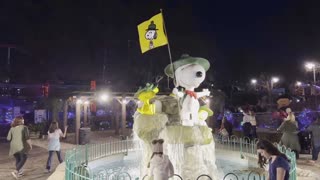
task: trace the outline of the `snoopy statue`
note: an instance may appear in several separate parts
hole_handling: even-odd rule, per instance
[[[140,105],[134,115],[133,131],[142,142],[143,155],[142,164],[143,164],[141,172],[145,175],[148,171],[149,177],[159,180],[170,178],[173,172],[171,169],[172,164],[176,175],[180,175],[184,179],[197,179],[200,175],[205,174],[209,175],[214,180],[221,179],[219,172],[215,163],[215,144],[211,128],[207,126],[206,119],[213,114],[209,107],[200,105],[199,98],[209,96],[210,92],[206,89],[196,93],[195,91],[205,79],[206,73],[210,66],[209,61],[203,58],[184,55],[181,58],[166,66],[164,70],[165,74],[174,79],[175,87],[172,91],[172,95],[158,95],[159,90],[157,85],[147,84],[145,88],[140,88],[134,96],[140,100]],[[171,173],[160,173],[159,166],[166,165],[165,171]],[[163,148],[167,155],[163,155]],[[167,158],[171,158],[171,163]]]
[[[198,87],[204,80],[206,75],[206,71],[210,68],[210,64],[207,59],[196,57],[192,57],[188,55],[182,55],[181,59],[177,60],[172,64],[167,65],[165,69],[166,75],[170,77],[175,79],[175,86],[176,86],[173,90],[173,94],[175,94],[180,100],[181,109],[180,114],[183,127],[184,126],[192,126],[197,125],[206,126],[206,122],[203,120],[199,120],[199,114],[200,104],[198,100],[199,98],[210,95],[210,91],[204,88],[202,92],[194,92],[194,89]],[[176,88],[180,86],[184,88],[184,92],[181,92]]]

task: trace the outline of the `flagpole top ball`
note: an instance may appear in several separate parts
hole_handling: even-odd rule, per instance
[[[210,65],[209,61],[206,59],[198,57],[194,57],[190,56],[187,54],[183,54],[180,59],[179,59],[174,62],[173,61],[173,66],[172,64],[168,64],[165,69],[164,71],[166,75],[172,78],[174,77],[174,73],[173,69],[175,69],[175,70],[182,66],[189,64],[197,64],[203,67],[205,70],[206,72],[209,69]]]
[[[149,28],[145,30],[147,31],[152,30],[159,30],[156,28],[156,24],[154,24],[154,21],[151,21],[148,27]]]

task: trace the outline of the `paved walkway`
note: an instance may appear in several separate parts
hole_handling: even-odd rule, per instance
[[[24,169],[25,177],[22,179],[31,180],[35,179],[39,180],[43,180],[48,178],[50,174],[46,173],[45,174],[46,161],[48,154],[47,150],[43,148],[37,146],[33,146],[33,148],[29,155],[26,163],[24,167]],[[8,180],[13,179],[11,173],[15,168],[14,164],[15,160],[13,157],[14,156],[10,157],[8,155],[9,147],[9,143],[1,143],[0,146],[0,175],[0,179],[4,179]],[[58,161],[56,157],[55,158],[53,162],[53,167],[56,167]]]
[[[317,161],[315,165],[311,165],[307,163],[308,162],[306,161],[311,159],[311,155],[301,154],[298,160],[297,161],[297,165],[298,169],[297,173],[299,177],[299,179],[297,180],[312,180],[312,179],[316,180],[320,180],[320,160]],[[311,175],[315,177],[314,178],[310,178],[307,176],[311,176]]]
[[[24,170],[25,176],[20,179],[27,180],[46,180],[53,173],[48,173],[45,171],[46,163],[48,157],[48,153],[47,148],[48,143],[46,139],[32,139],[33,147],[28,156],[27,162],[24,166]],[[11,173],[15,168],[15,160],[13,156],[8,156],[9,148],[9,143],[1,140],[0,145],[0,180],[12,180],[14,179]],[[108,140],[113,140],[119,138],[118,136],[114,136],[114,132],[97,132],[92,135],[90,139],[91,143],[98,143],[105,142]],[[67,149],[71,149],[77,146],[69,142],[73,142],[74,138],[72,134],[68,134],[67,139],[62,141],[61,144],[62,156],[64,157],[65,152]],[[52,168],[53,170],[59,165],[58,160],[56,156],[53,156]]]

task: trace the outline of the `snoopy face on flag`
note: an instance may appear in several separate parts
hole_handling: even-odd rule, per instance
[[[156,25],[154,22],[155,21],[151,21],[149,25],[148,24],[148,29],[146,29],[145,38],[150,41],[149,44],[149,49],[153,49],[154,47],[153,40],[157,38],[157,32],[158,28],[157,30]]]
[[[148,40],[153,40],[157,38],[157,34],[156,30],[148,30],[145,35],[145,38]]]

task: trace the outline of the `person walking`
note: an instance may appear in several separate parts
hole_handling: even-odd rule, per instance
[[[315,121],[306,129],[311,132],[312,132],[312,160],[309,160],[308,162],[313,165],[315,164],[318,158],[318,157],[320,150],[320,117],[317,117],[316,121]]]
[[[22,169],[27,159],[27,154],[32,148],[32,144],[29,136],[29,132],[28,128],[24,125],[24,120],[22,116],[18,116],[16,117],[15,117],[11,125],[11,127],[9,131],[7,136],[7,140],[10,141],[10,145],[9,156],[13,155],[14,156],[16,161],[15,165],[16,167],[15,171],[11,172],[14,178],[18,179],[18,178],[23,176],[23,169]]]
[[[56,152],[59,162],[62,163],[63,161],[62,157],[61,156],[61,152],[60,137],[66,137],[67,128],[68,128],[67,126],[65,127],[64,132],[63,134],[61,130],[59,127],[58,122],[54,121],[50,124],[50,125],[48,133],[48,142],[49,140],[48,147],[49,154],[48,159],[46,165],[46,170],[49,174],[51,172],[51,168],[52,156],[54,152]]]
[[[255,116],[253,111],[249,110],[248,109],[248,113],[242,110],[243,115],[243,122],[242,120],[243,130],[244,136],[250,138],[250,139],[254,139],[257,138],[256,127],[257,124]]]
[[[277,130],[278,131],[283,133],[280,142],[280,144],[285,146],[295,152],[297,160],[299,157],[299,153],[301,149],[300,142],[299,144],[298,129],[298,124],[295,118],[294,114],[290,108],[288,108],[287,107],[286,112],[288,115],[284,120],[280,126]]]
[[[270,141],[264,140],[259,140],[257,144],[258,159],[258,163],[262,169],[263,168],[265,167],[267,163],[269,164],[269,168],[268,172],[269,176],[268,179],[271,180],[289,180],[290,165],[290,161],[285,154],[281,153],[276,146],[273,145]]]
[[[223,117],[220,129],[218,130],[219,134],[223,137],[231,137],[233,132],[233,125],[227,120],[225,116],[223,116]]]

